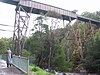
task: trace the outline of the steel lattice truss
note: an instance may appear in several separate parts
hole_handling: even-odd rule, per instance
[[[14,53],[20,55],[22,50],[23,50],[25,41],[25,38],[27,30],[30,17],[28,13],[26,12],[22,6],[18,5],[16,8],[15,19],[14,29],[13,40],[13,47]],[[22,11],[24,12],[21,12]]]

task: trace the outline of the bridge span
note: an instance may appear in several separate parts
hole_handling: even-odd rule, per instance
[[[69,18],[71,18],[71,20],[72,20],[77,19],[81,21],[95,23],[93,24],[100,25],[100,21],[99,21],[89,18],[82,16],[79,15],[70,11],[64,9],[49,5],[34,1],[30,0],[0,0],[0,2],[3,2],[9,4],[16,5],[17,7],[18,4],[22,6],[25,10],[25,11],[30,12],[30,11],[32,7],[32,13],[36,14],[40,14],[43,13],[44,14],[49,11],[54,11],[62,15],[64,21],[65,20],[70,20]]]
[[[64,23],[64,20],[66,20],[70,22],[67,24],[70,24],[72,20],[76,20],[74,19],[79,20],[85,22],[93,23],[94,24],[98,26],[96,27],[100,27],[100,21],[99,21],[89,18],[79,15],[74,12],[70,11],[64,9],[49,5],[34,1],[30,0],[0,0],[0,2],[3,2],[9,4],[14,5],[16,6],[15,21],[14,27],[13,40],[13,48],[14,52],[12,53],[19,55],[20,55],[22,51],[24,48],[25,38],[27,31],[30,18],[31,15],[28,13],[38,14],[42,14],[40,13],[45,14],[49,11],[53,11],[56,12],[61,15],[61,19],[62,19]],[[53,16],[52,14],[48,16],[52,17],[57,18],[58,18],[57,16]],[[24,13],[24,17],[22,14]],[[22,10],[23,12],[21,12]]]

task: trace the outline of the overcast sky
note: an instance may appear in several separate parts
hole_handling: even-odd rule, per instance
[[[93,12],[98,11],[100,11],[100,0],[33,0],[36,1],[47,4],[62,8],[68,10],[70,10],[71,11],[76,9],[77,10],[79,11],[76,13],[80,14],[85,11]],[[14,24],[14,23],[15,17],[14,19],[15,13],[15,6],[3,3],[0,2],[0,24],[4,24],[11,25],[13,26]],[[13,33],[11,32],[4,31],[0,31],[0,37],[12,37],[13,35]],[[0,26],[0,29],[8,30],[12,31],[13,29],[13,27],[2,26]]]

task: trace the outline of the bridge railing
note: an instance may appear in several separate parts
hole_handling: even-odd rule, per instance
[[[16,56],[14,55],[12,59],[12,62],[14,66],[15,66],[24,72],[29,74],[29,59],[25,57]]]
[[[2,55],[0,55],[0,59],[2,59]]]
[[[6,54],[2,54],[1,56],[0,54],[0,59],[2,59],[6,61]]]
[[[29,59],[25,57],[17,56],[13,55],[12,62],[13,65],[22,71],[29,74]],[[7,61],[6,60],[6,54],[2,54],[4,55],[0,55],[0,59]]]

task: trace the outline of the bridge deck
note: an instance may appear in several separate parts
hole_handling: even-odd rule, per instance
[[[20,3],[19,0],[0,0],[0,2],[2,2],[14,5],[18,5],[18,3],[24,7],[25,9],[25,11],[30,12],[31,8],[33,8],[32,13],[39,14],[44,13],[44,14],[48,11],[54,11],[62,15],[63,19],[65,20],[69,20],[69,16],[73,21],[73,19],[77,19],[81,21],[87,22],[92,21],[90,22],[100,26],[100,21],[95,20],[93,19],[78,15],[70,11],[64,9],[49,5],[45,4],[30,0],[20,0]]]
[[[7,68],[6,66],[6,62],[2,60],[0,60],[0,75],[23,75],[25,74],[12,65],[11,67]]]

